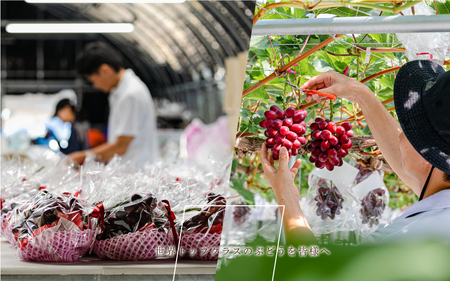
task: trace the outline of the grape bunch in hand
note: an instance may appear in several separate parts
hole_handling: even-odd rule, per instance
[[[383,199],[385,192],[385,190],[381,188],[376,189],[372,190],[362,199],[361,207],[360,211],[363,224],[369,224],[369,227],[379,224],[379,219],[381,218],[386,205],[385,201]]]
[[[318,217],[319,215],[323,221],[328,217],[331,219],[334,219],[336,215],[340,215],[340,211],[343,207],[342,203],[344,200],[342,195],[337,188],[338,187],[333,186],[332,188],[328,187],[328,186],[324,180],[319,181],[319,187],[317,190],[317,196],[313,199],[318,202],[316,204],[317,208],[316,213]]]
[[[354,136],[354,132],[352,130],[352,126],[349,122],[344,122],[339,126],[327,119],[327,121],[319,117],[310,125],[312,142],[307,148],[311,153],[309,160],[311,163],[315,163],[315,167],[321,169],[325,167],[330,171],[333,171],[335,166],[342,166],[344,161],[341,159],[348,155],[348,150],[353,146],[350,138]]]
[[[306,144],[306,139],[304,135],[306,131],[306,124],[304,121],[307,115],[307,111],[302,109],[296,111],[294,107],[289,107],[284,111],[274,105],[270,107],[270,110],[265,112],[264,114],[266,118],[261,121],[259,125],[267,130],[264,133],[267,138],[266,141],[266,145],[272,152],[272,157],[275,161],[279,159],[279,153],[282,146],[286,147],[290,156],[295,156],[298,154],[298,150],[302,145]]]

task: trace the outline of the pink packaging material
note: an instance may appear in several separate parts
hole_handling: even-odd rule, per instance
[[[13,235],[12,230],[17,224],[17,222],[15,221],[9,221],[11,222],[7,223],[3,232],[4,237],[12,244],[15,249],[16,247],[16,241],[14,237],[14,233]]]
[[[23,249],[17,249],[19,258],[23,260],[29,260],[51,262],[70,262],[78,260],[87,253],[91,245],[93,237],[93,233],[90,229],[83,231],[44,231],[30,240]]]
[[[10,216],[11,212],[7,212],[9,213],[4,214],[1,216],[0,225],[0,234],[2,234],[3,236],[5,229],[5,223],[8,217]]]
[[[182,234],[180,246],[182,250],[180,251],[183,253],[182,257],[188,257],[192,259],[200,260],[205,261],[214,261],[218,260],[219,251],[220,247],[221,233],[216,233],[212,234],[208,233],[206,234],[202,233],[188,234]]]
[[[158,257],[168,257],[163,254],[160,254],[158,248],[163,250],[164,254],[170,246],[175,247],[174,240],[172,235],[163,231],[161,232],[154,229],[145,229],[145,230],[129,233],[103,240],[95,240],[94,253],[98,255],[99,257],[113,260],[128,261],[134,261],[154,259]]]

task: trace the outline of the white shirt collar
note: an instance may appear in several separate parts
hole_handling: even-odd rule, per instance
[[[129,79],[130,78],[135,75],[134,71],[131,69],[126,69],[126,70],[120,79],[116,87],[111,88],[110,93],[110,98],[113,98],[117,93],[121,91],[122,90],[120,90],[123,86]]]
[[[405,212],[399,217],[394,220],[394,222],[403,219],[407,218],[407,217],[415,214],[424,212],[437,209],[450,208],[450,189],[446,189],[438,192],[414,204],[405,210]]]

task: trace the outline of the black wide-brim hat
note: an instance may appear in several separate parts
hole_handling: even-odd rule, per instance
[[[394,85],[394,100],[396,112],[404,134],[412,145],[420,154],[424,158],[435,167],[450,175],[450,72],[446,72],[440,65],[434,62],[426,60],[415,60],[407,63],[401,67],[396,77]]]

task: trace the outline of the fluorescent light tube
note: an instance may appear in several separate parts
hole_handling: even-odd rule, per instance
[[[9,33],[131,33],[134,29],[134,25],[130,23],[11,23],[6,25],[6,31]]]
[[[65,4],[84,3],[182,3],[186,1],[187,0],[25,0],[25,2],[35,4],[41,3],[52,4]]]

